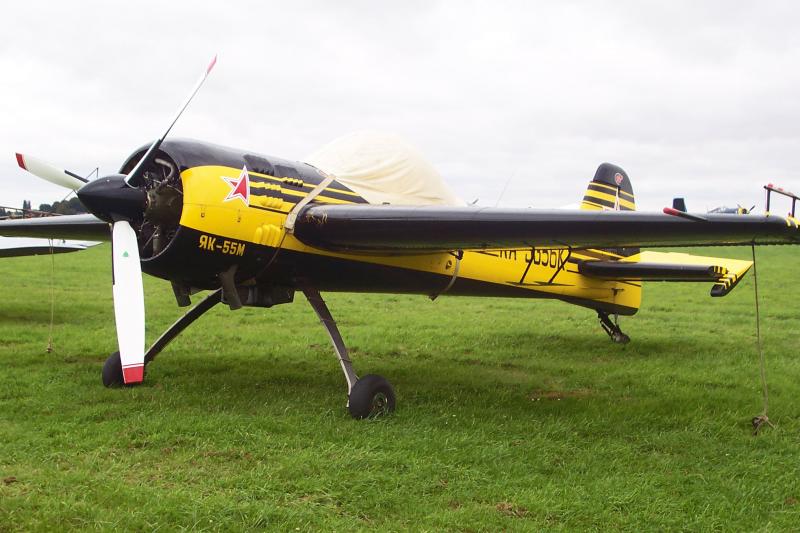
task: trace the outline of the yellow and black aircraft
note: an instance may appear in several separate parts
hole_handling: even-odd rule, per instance
[[[800,244],[800,232],[793,208],[790,217],[693,214],[668,208],[662,213],[636,212],[631,180],[621,168],[604,162],[588,185],[580,210],[503,209],[458,205],[402,205],[378,202],[316,166],[195,141],[165,138],[212,68],[212,62],[163,135],[152,144],[135,151],[116,174],[90,181],[29,156],[17,154],[19,166],[45,179],[72,188],[92,214],[0,222],[0,235],[112,241],[114,307],[119,349],[107,359],[101,375],[106,386],[138,383],[144,379],[144,367],[181,331],[220,301],[235,309],[245,306],[267,307],[290,302],[298,290],[306,296],[329,334],[346,379],[350,414],[359,419],[395,409],[395,396],[389,383],[377,374],[357,378],[344,343],[320,293],[334,291],[422,294],[432,298],[458,295],[557,299],[597,311],[602,326],[616,343],[629,340],[612,317],[637,313],[643,280],[710,281],[712,296],[725,296],[752,266],[748,261],[639,250],[648,246]],[[170,281],[179,306],[191,306],[191,295],[202,289],[212,291],[145,350],[142,272]]]

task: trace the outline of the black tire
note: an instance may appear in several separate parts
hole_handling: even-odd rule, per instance
[[[348,408],[351,415],[355,419],[373,418],[387,415],[395,410],[396,401],[394,392],[388,381],[380,375],[369,374],[359,379],[352,388],[350,395]]]
[[[105,362],[102,371],[102,382],[105,387],[120,387],[124,385],[124,381],[120,356],[119,350],[109,356]]]

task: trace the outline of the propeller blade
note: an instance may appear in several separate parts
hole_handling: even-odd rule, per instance
[[[16,158],[18,163],[21,168],[49,182],[74,190],[80,189],[88,180],[67,170],[61,169],[39,159],[18,153],[16,153]]]
[[[112,233],[113,296],[118,343],[125,385],[144,381],[145,316],[143,286],[139,253],[136,233],[127,221],[121,220],[113,224]]]
[[[169,133],[174,125],[182,114],[205,81],[217,62],[217,56],[215,55],[193,88],[189,95],[183,103],[162,136],[154,142],[128,175],[125,181],[129,186],[133,187],[137,186],[143,170],[153,157],[155,157],[155,153]]]

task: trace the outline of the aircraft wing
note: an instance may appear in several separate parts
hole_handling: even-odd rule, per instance
[[[80,214],[78,215],[67,215],[47,217],[0,220],[0,236],[13,237],[31,237],[51,239],[71,239],[97,241],[110,241],[110,225],[90,214]]]
[[[51,253],[65,253],[84,250],[100,243],[91,241],[75,241],[59,239],[15,238],[8,238],[0,237],[0,258],[17,257],[35,255],[46,255]]]
[[[800,232],[797,219],[776,216],[700,215],[675,215],[628,211],[546,210],[433,206],[417,207],[378,205],[317,205],[304,208],[299,214],[293,233],[301,242],[314,247],[338,251],[404,253],[443,251],[463,249],[493,249],[536,247],[585,249],[600,248],[773,244],[800,244]]]

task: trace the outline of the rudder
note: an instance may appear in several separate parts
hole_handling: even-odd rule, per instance
[[[631,211],[635,210],[635,198],[629,177],[621,167],[608,163],[602,163],[597,169],[594,177],[590,183],[581,203],[581,209],[588,210],[608,210]]]
[[[597,169],[593,179],[589,184],[581,204],[581,210],[602,210],[635,211],[635,200],[631,182],[627,174],[621,167],[608,163],[602,163]],[[629,308],[630,312],[624,314],[634,314],[638,309],[641,303],[641,282],[624,281],[626,282],[614,282],[614,303]],[[615,261],[635,255],[641,251],[637,248],[607,248],[587,250],[594,258],[609,261]],[[597,311],[603,311],[604,307],[598,304]]]

